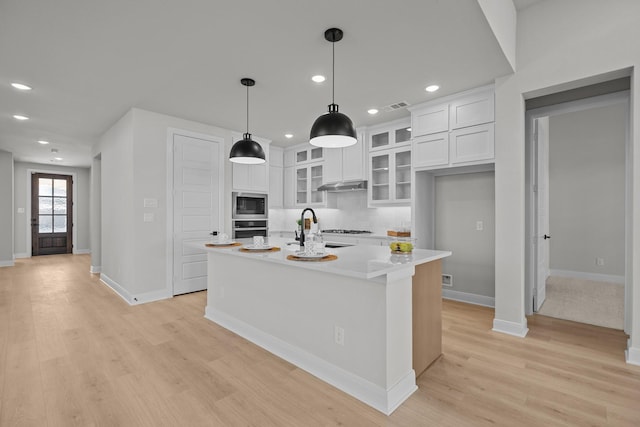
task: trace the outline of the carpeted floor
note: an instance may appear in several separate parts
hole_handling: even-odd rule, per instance
[[[542,315],[621,330],[624,326],[624,285],[620,284],[592,281],[583,279],[550,276],[546,281],[546,298],[538,313]]]

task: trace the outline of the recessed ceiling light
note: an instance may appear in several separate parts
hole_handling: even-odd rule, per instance
[[[437,85],[430,85],[425,88],[425,90],[428,92],[434,92],[438,90],[439,88],[439,86]]]
[[[17,120],[22,120],[20,121],[28,120],[29,118],[29,117],[21,115],[13,115],[13,117]]]
[[[49,141],[43,140],[38,140],[37,142],[40,144],[45,145],[49,144]]]
[[[293,136],[293,134],[288,133],[284,135],[287,139],[291,139]]]
[[[409,132],[413,131],[412,130],[412,129],[413,128],[409,127],[405,129]]]
[[[16,89],[24,91],[28,91],[32,89],[31,87],[20,83],[11,83],[11,86],[15,88]]]
[[[55,160],[57,161],[61,161],[64,159],[60,157],[55,157]]]
[[[317,82],[315,83],[320,83],[325,81],[326,80],[325,76],[321,75],[315,75],[312,77],[312,81]]]
[[[377,109],[373,108],[367,111],[370,115],[374,115],[378,113],[379,111]]]

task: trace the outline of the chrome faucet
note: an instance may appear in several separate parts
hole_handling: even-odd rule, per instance
[[[306,211],[310,211],[312,214],[314,223],[317,223],[317,218],[313,209],[309,208],[306,208],[302,211],[301,216],[301,228],[300,241],[300,245],[301,251],[304,247],[305,237],[304,228],[305,230],[305,223],[304,216]]]

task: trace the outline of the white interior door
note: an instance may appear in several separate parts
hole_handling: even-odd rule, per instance
[[[213,141],[175,134],[173,152],[173,232],[173,294],[175,295],[207,289],[207,257],[204,251],[190,246],[190,243],[204,243],[210,238],[209,233],[215,230],[220,230],[221,216],[219,179],[220,143]]]
[[[549,275],[549,181],[549,117],[542,117],[534,120],[535,164],[535,209],[536,213],[535,228],[535,250],[536,264],[533,296],[534,300],[533,305],[534,311],[538,311],[545,299],[546,295],[546,280]]]

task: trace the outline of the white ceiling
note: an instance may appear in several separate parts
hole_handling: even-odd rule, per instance
[[[18,161],[49,163],[55,147],[66,166],[90,166],[92,143],[132,106],[238,131],[245,131],[246,88],[239,83],[240,77],[254,77],[257,85],[250,89],[250,132],[283,146],[307,141],[310,128],[316,117],[324,112],[331,100],[331,44],[323,39],[325,29],[335,26],[343,29],[345,36],[336,46],[336,102],[357,126],[371,125],[410,114],[405,110],[369,116],[365,110],[404,101],[414,104],[492,82],[494,78],[511,71],[476,1],[466,0],[323,0],[236,1],[190,0],[160,2],[120,0],[1,0],[0,5],[0,149],[10,151]],[[31,93],[20,92],[9,86],[12,81],[33,85]],[[324,74],[328,79],[321,86],[312,82],[311,75]],[[435,82],[442,89],[434,94],[425,93],[424,87]],[[25,114],[32,119],[21,123],[12,118],[13,114]],[[37,144],[37,139],[51,140],[50,147]],[[296,135],[289,141],[283,137],[287,131]]]

